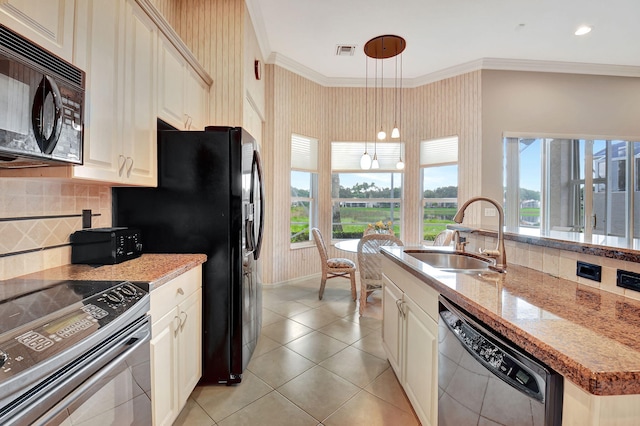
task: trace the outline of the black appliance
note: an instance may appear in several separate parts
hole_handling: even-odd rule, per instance
[[[95,228],[79,230],[70,235],[70,241],[72,245],[71,260],[73,264],[117,264],[138,257],[142,254],[142,238],[139,230],[122,227],[114,228]]]
[[[481,322],[441,295],[439,300],[438,417],[439,426],[467,424],[498,424],[508,426],[544,425],[553,426],[562,424],[563,379],[561,375],[527,354],[521,349],[487,329]]]
[[[13,168],[34,167],[46,165],[82,164],[83,132],[83,114],[85,75],[83,71],[36,45],[27,39],[0,25],[0,168]]]
[[[150,335],[148,284],[112,281],[57,281],[14,279],[0,283],[0,395],[0,425],[34,425],[91,422],[95,424],[106,424],[116,418],[122,424],[151,424],[150,375]],[[119,395],[115,399],[113,392],[117,387]]]
[[[113,220],[115,226],[129,226],[142,230],[146,253],[204,253],[208,258],[203,267],[203,370],[202,383],[239,383],[257,343],[262,321],[262,293],[258,270],[258,262],[262,240],[264,203],[261,164],[256,141],[243,128],[221,127],[208,127],[203,131],[159,130],[158,135],[158,188],[113,188]],[[167,125],[159,121],[158,129],[167,129]]]

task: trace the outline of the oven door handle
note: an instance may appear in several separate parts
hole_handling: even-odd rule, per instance
[[[151,333],[148,318],[141,325],[119,337],[118,342],[98,357],[91,360],[69,376],[63,378],[61,382],[44,389],[36,395],[37,399],[29,405],[36,406],[46,401],[58,402],[41,416],[37,418],[36,425],[45,425],[77,399],[96,389],[91,389],[104,378],[116,370],[129,355],[141,346],[150,341]],[[61,393],[65,395],[68,391],[71,383],[71,392],[61,400],[56,394]],[[20,413],[29,413],[30,406],[21,408]],[[17,420],[17,424],[21,423],[21,418],[12,418],[9,422]],[[101,365],[98,371],[94,371],[97,362]],[[122,348],[128,346],[123,352]]]

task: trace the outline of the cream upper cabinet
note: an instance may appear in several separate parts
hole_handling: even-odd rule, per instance
[[[122,97],[117,94],[123,89],[121,83],[124,78],[121,54],[124,40],[120,35],[124,27],[124,1],[119,1],[82,1],[78,3],[76,26],[76,48],[74,54],[74,63],[86,72],[86,79],[84,133],[84,165],[73,167],[73,176],[79,178],[95,179],[110,182],[120,182],[118,159],[121,152],[121,131],[123,120],[121,105]]]
[[[134,0],[113,0],[108,2],[100,1],[83,1],[78,3],[76,26],[76,50],[73,61],[87,73],[84,136],[84,164],[73,168],[73,177],[129,185],[155,186],[157,181],[156,162],[156,96],[155,87],[157,62],[156,58],[158,31],[156,26]]]
[[[158,107],[158,116],[164,121],[180,130],[203,130],[208,120],[208,98],[209,86],[193,68],[183,55],[165,35],[161,34],[159,52]]]
[[[1,23],[69,62],[73,62],[74,12],[75,0],[5,0],[0,3],[0,23]]]
[[[124,167],[119,167],[121,182],[127,184],[150,186],[157,186],[157,118],[156,89],[158,28],[148,15],[140,8],[134,0],[127,0],[125,14],[124,66],[125,65],[124,77],[123,106],[124,118],[121,161],[124,161]]]

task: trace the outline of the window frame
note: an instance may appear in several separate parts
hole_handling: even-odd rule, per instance
[[[432,244],[434,240],[425,240],[425,210],[427,202],[446,203],[455,203],[456,211],[458,207],[458,198],[429,198],[425,198],[424,193],[425,170],[435,168],[456,165],[456,186],[459,190],[459,137],[456,135],[447,137],[424,140],[420,142],[420,190],[421,197],[420,218],[420,240],[424,245]],[[435,147],[445,148],[446,152],[442,152],[442,156],[435,161],[429,158],[429,149]],[[428,144],[432,144],[431,148]]]
[[[311,233],[311,228],[319,226],[319,210],[318,145],[318,139],[293,133],[292,132],[290,142],[291,163],[289,177],[290,212],[289,217],[289,242],[292,249],[312,246],[315,244]],[[292,219],[292,209],[295,203],[307,203],[309,219],[308,226],[308,240],[300,241],[292,241],[293,236],[292,229],[293,224]],[[304,197],[294,195],[293,191],[292,180],[294,172],[309,174],[309,197]]]

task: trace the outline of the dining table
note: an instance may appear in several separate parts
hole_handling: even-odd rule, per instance
[[[353,253],[357,253],[358,245],[360,239],[348,239],[346,240],[341,240],[334,244],[335,247],[340,250]]]

